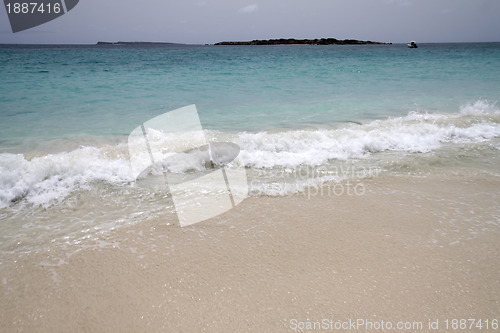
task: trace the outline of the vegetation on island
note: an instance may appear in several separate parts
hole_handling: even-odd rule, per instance
[[[355,45],[378,44],[393,44],[391,43],[376,42],[370,41],[365,41],[352,39],[348,39],[340,40],[333,38],[309,39],[295,39],[293,38],[285,39],[280,39],[257,40],[247,41],[225,41],[214,44],[217,45]]]

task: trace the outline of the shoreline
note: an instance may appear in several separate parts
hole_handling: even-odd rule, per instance
[[[251,330],[284,332],[292,330],[292,319],[302,322],[324,319],[418,320],[423,322],[456,318],[500,319],[499,241],[498,194],[500,178],[487,175],[468,179],[429,177],[383,177],[365,180],[366,192],[361,196],[317,196],[307,200],[307,195],[249,198],[231,211],[202,223],[184,228],[165,224],[165,217],[147,220],[135,225],[118,228],[79,245],[65,246],[34,254],[26,254],[15,262],[2,261],[0,291],[3,300],[0,312],[0,324],[5,330],[50,331],[125,331],[150,330],[230,332]]]

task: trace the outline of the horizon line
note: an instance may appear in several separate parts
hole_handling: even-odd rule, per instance
[[[245,40],[237,41],[224,41],[212,43],[187,43],[177,42],[155,41],[112,41],[114,42],[99,41],[92,43],[79,43],[81,42],[74,43],[70,42],[62,43],[34,43],[26,42],[12,43],[8,43],[0,42],[0,45],[59,45],[57,46],[65,45],[72,46],[70,45],[88,46],[107,45],[111,45],[120,46],[119,42],[120,43],[128,43],[132,44],[134,43],[141,44],[139,43],[150,44],[179,45],[183,45],[202,46],[213,46],[217,43],[226,42],[250,42],[254,40],[243,41]],[[420,44],[448,44],[471,43],[500,43],[500,39],[499,41],[439,41],[427,42],[428,41],[417,42]],[[406,44],[409,42],[379,42],[381,43],[402,44]],[[247,45],[250,46],[266,46],[264,45]],[[330,45],[333,46],[349,46],[347,45]],[[273,38],[268,40],[281,39],[279,38]],[[299,40],[309,40],[307,39],[296,39]],[[322,46],[328,46],[327,44]]]

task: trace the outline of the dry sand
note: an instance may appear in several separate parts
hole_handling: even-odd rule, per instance
[[[165,223],[171,216],[117,229],[100,239],[76,246],[56,247],[47,252],[27,255],[15,262],[3,262],[0,268],[0,331],[5,332],[249,332],[288,332],[300,322],[327,320],[421,321],[424,329],[408,330],[427,332],[428,321],[439,319],[439,331],[446,331],[444,320],[453,318],[500,319],[500,179],[486,177],[472,179],[382,178],[364,181],[366,192],[363,196],[323,194],[309,198],[305,195],[274,198],[249,198],[236,208],[216,218],[185,228]]]

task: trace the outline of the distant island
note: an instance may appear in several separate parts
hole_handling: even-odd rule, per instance
[[[109,45],[118,46],[122,45],[133,46],[156,45],[183,45],[181,44],[176,43],[160,42],[127,42],[123,41],[113,42],[108,42],[100,41],[95,44],[101,46]]]
[[[309,39],[298,39],[290,38],[286,39],[282,38],[282,39],[255,40],[249,41],[225,41],[216,43],[212,45],[372,45],[370,44],[379,45],[390,45],[393,43],[378,42],[349,39],[340,40],[333,38]],[[99,41],[94,45],[101,46],[157,46],[180,45],[188,45],[190,44],[185,44],[165,42],[152,42],[136,41],[132,42],[128,41],[121,41],[113,42]]]
[[[333,38],[309,39],[298,39],[291,38],[287,39],[272,39],[264,40],[242,41],[229,41],[219,42],[214,45],[365,45],[370,44],[385,45],[389,45],[393,43],[376,42],[370,41],[365,41],[350,39],[340,40]]]

